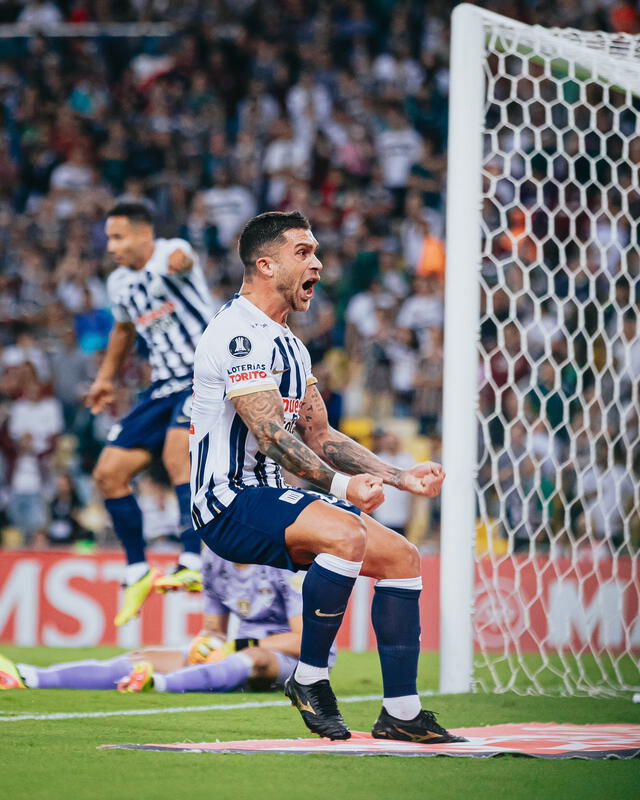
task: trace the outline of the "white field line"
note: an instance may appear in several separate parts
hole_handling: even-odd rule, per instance
[[[230,704],[219,704],[146,709],[134,709],[102,712],[74,713],[63,712],[46,714],[24,714],[13,716],[0,716],[0,722],[13,722],[31,720],[56,720],[79,719],[168,714],[191,712],[218,711],[281,707],[286,707],[291,705],[288,700],[271,701],[261,702],[256,701]],[[379,694],[371,695],[353,696],[340,698],[340,704],[364,702],[377,700],[381,699]],[[434,692],[420,692],[421,696],[432,695]]]

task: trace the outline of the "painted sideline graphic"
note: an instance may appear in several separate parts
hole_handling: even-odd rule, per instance
[[[198,594],[178,592],[150,596],[141,617],[118,629],[111,623],[121,602],[124,561],[119,551],[82,555],[67,551],[0,551],[0,641],[23,646],[38,645],[88,647],[111,644],[130,649],[146,645],[181,646],[200,630],[202,601]],[[640,560],[620,556],[614,573],[612,560],[598,562],[596,575],[593,562],[556,559],[545,569],[540,556],[535,564],[520,556],[501,563],[497,570],[488,558],[476,565],[476,634],[487,649],[539,653],[539,641],[548,641],[560,649],[589,647],[595,652],[619,652],[627,648],[640,653]],[[337,639],[337,647],[358,651],[376,649],[376,641],[369,617],[374,584],[369,578],[359,577]],[[422,650],[439,650],[439,555],[422,557],[422,578],[429,590],[421,594]],[[173,566],[175,556],[152,554],[151,564],[165,571]],[[514,641],[504,642],[505,631],[509,631]]]
[[[445,756],[482,758],[512,754],[549,759],[631,759],[640,757],[640,725],[624,724],[582,725],[547,723],[518,723],[480,727],[457,729],[451,732],[468,738],[469,742],[441,745],[428,745],[409,742],[397,742],[375,739],[365,732],[353,732],[350,740],[333,742],[326,739],[251,740],[207,743],[145,744],[104,744],[98,749],[128,749],[158,751],[234,754],[268,753],[289,754],[326,753],[340,755],[365,756],[379,755],[412,757],[421,756]]]

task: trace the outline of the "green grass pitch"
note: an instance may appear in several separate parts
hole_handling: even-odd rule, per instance
[[[549,761],[508,756],[484,760],[453,758],[338,757],[327,755],[224,755],[96,750],[103,743],[202,741],[250,738],[301,738],[307,734],[296,710],[286,707],[55,720],[0,721],[0,796],[5,800],[138,800],[176,798],[181,800],[274,799],[373,800],[379,798],[438,798],[508,799],[537,798],[632,800],[640,796],[640,761]],[[448,728],[512,722],[640,723],[640,707],[625,699],[572,699],[476,694],[426,697],[424,705],[440,713],[440,721]],[[123,695],[113,692],[39,690],[0,692],[0,717],[61,712],[79,713],[168,708],[282,699],[279,694],[175,695],[159,694]],[[338,697],[375,694],[381,690],[376,655],[343,653],[339,657],[332,680]],[[105,648],[81,650],[4,647],[0,650],[10,658],[43,665],[76,658],[106,658],[118,651]],[[342,710],[352,729],[368,730],[379,710],[379,700],[345,704]],[[426,655],[421,662],[421,690],[435,690],[435,658]]]

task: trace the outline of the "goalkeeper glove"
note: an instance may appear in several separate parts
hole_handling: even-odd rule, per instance
[[[234,653],[247,648],[259,645],[259,639],[247,638],[224,641],[219,637],[215,636],[197,636],[192,640],[189,651],[188,660],[189,665],[201,663],[214,663],[220,661]]]

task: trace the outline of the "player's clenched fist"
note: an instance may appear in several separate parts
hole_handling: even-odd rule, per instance
[[[384,500],[384,492],[382,479],[369,474],[364,473],[351,477],[348,484],[346,493],[348,501],[355,505],[366,513],[370,513],[380,506]]]
[[[177,249],[171,253],[168,258],[168,266],[167,270],[169,274],[174,274],[190,270],[194,263],[192,258],[187,255],[182,249]]]
[[[417,495],[425,496],[431,498],[436,497],[440,492],[445,477],[445,473],[441,465],[434,462],[424,462],[414,466],[410,469],[402,471],[400,478],[399,488],[410,492]]]
[[[85,399],[85,405],[90,409],[93,414],[98,414],[102,412],[114,402],[115,396],[114,383],[110,380],[97,378],[91,386]]]

